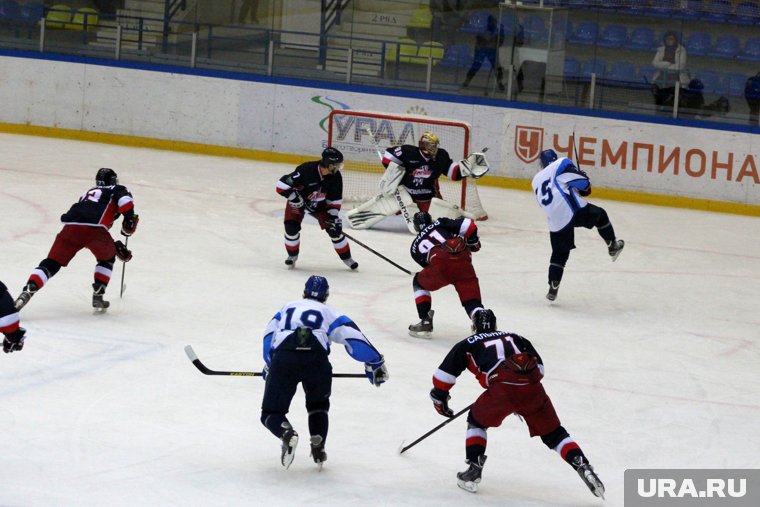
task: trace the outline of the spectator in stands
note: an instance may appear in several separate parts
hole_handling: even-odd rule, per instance
[[[255,24],[259,22],[257,17],[258,5],[258,0],[242,0],[240,9],[238,17],[238,24],[246,24],[246,19],[250,16],[250,23]]]
[[[465,80],[462,85],[464,88],[468,87],[472,79],[480,69],[485,60],[489,61],[492,70],[496,69],[497,82],[500,91],[504,91],[505,87],[503,80],[503,68],[499,62],[498,51],[499,47],[503,44],[505,36],[503,26],[498,22],[494,16],[489,14],[486,29],[484,33],[476,35],[476,39],[473,63],[467,73]]]
[[[656,70],[652,78],[652,90],[656,105],[672,105],[676,82],[680,83],[681,87],[685,88],[690,80],[689,74],[686,69],[687,59],[686,49],[679,43],[678,34],[674,31],[667,31],[663,37],[663,43],[657,50],[652,63]]]
[[[431,30],[431,39],[449,45],[453,43],[456,33],[462,22],[461,15],[462,5],[462,0],[431,0],[429,5],[432,17]]]
[[[753,77],[748,78],[745,88],[745,97],[750,111],[749,116],[749,121],[750,125],[758,126],[758,121],[760,117],[760,72]]]

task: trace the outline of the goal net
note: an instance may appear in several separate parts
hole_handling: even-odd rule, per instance
[[[440,137],[440,147],[446,150],[455,162],[465,158],[471,152],[469,147],[471,127],[465,122],[418,115],[404,114],[399,115],[375,112],[350,110],[334,110],[329,114],[328,135],[328,145],[337,148],[344,154],[343,185],[343,202],[347,209],[367,201],[379,193],[379,182],[384,170],[381,159],[386,148],[404,144],[417,145],[421,134],[427,130]],[[442,198],[472,213],[480,220],[486,219],[487,215],[480,201],[474,179],[468,178],[454,182],[443,175],[438,181]]]

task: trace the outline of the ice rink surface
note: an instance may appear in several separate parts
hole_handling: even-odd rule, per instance
[[[83,250],[36,295],[20,316],[28,332],[24,351],[0,357],[1,506],[381,506],[600,506],[572,469],[513,417],[488,432],[488,458],[479,492],[473,495],[457,488],[455,474],[464,469],[464,416],[400,456],[397,449],[443,421],[427,398],[433,372],[452,345],[469,334],[469,323],[452,287],[433,293],[435,329],[432,341],[408,337],[407,326],[417,320],[409,276],[352,243],[359,272],[350,272],[337,257],[327,236],[313,221],[304,224],[298,269],[286,270],[282,223],[283,199],[275,193],[275,181],[294,166],[22,136],[0,135],[0,276],[15,297],[60,230],[59,216],[92,184],[98,167],[112,167],[134,195],[141,226],[129,242],[135,258],[127,265],[125,297],[119,299],[120,262],[106,296],[113,304],[106,315],[93,315],[90,303],[94,258]],[[629,468],[749,468],[758,466],[760,393],[760,219],[590,199],[607,210],[626,248],[615,264],[595,231],[580,230],[555,304],[544,299],[550,246],[546,221],[531,193],[481,187],[480,196],[491,219],[479,223],[483,247],[474,257],[485,304],[496,312],[500,329],[521,333],[534,343],[546,363],[545,385],[564,425],[581,446],[607,487],[607,506],[623,505],[623,471]],[[289,471],[279,465],[279,443],[258,421],[264,383],[260,378],[204,376],[191,365],[182,348],[189,343],[208,367],[221,370],[261,370],[262,331],[279,306],[300,296],[309,274],[326,275],[332,288],[328,303],[352,317],[386,357],[391,379],[378,390],[363,379],[334,379],[326,467],[317,472],[304,437]],[[410,270],[416,268],[407,251],[413,237],[392,219],[382,230],[352,231],[354,236]],[[452,409],[462,409],[482,391],[467,371],[452,391]],[[364,371],[337,345],[330,354],[336,373]],[[289,415],[297,431],[308,434],[300,390]]]

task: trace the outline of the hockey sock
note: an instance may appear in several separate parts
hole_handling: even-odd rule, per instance
[[[585,456],[578,445],[567,432],[564,427],[560,425],[553,431],[546,435],[541,436],[542,441],[551,449],[555,451],[569,464],[575,468],[580,464],[587,463]],[[582,462],[577,464],[572,460],[580,455]]]
[[[323,442],[325,442],[328,431],[329,425],[328,408],[329,410],[329,401],[324,403],[320,403],[321,407],[313,406],[315,407],[307,407],[308,413],[308,426],[310,435],[319,435],[323,438]]]
[[[487,443],[487,430],[474,420],[471,411],[467,417],[468,425],[466,436],[466,456],[467,460],[472,461],[476,460],[478,456],[485,454]]]
[[[605,210],[601,209],[600,215],[598,220],[596,224],[597,230],[600,236],[608,243],[615,240],[615,234],[614,229],[611,223]]]
[[[331,241],[336,252],[339,255],[340,259],[345,260],[351,258],[351,253],[347,238],[341,233],[338,237],[331,237]]]
[[[61,268],[61,264],[49,258],[46,258],[40,262],[39,266],[35,268],[29,278],[27,283],[36,285],[38,289],[43,287]]]
[[[469,300],[462,302],[463,307],[467,314],[471,320],[475,312],[484,308],[482,303],[478,298],[473,300]]]
[[[300,247],[300,226],[297,222],[289,221],[285,223],[285,227],[284,244],[289,257],[296,257],[299,255]]]
[[[115,256],[110,259],[106,260],[99,260],[97,263],[94,274],[94,278],[95,284],[101,284],[105,286],[109,283],[112,275],[113,266],[115,261]]]
[[[284,427],[290,427],[290,423],[284,414],[262,413],[261,418],[262,424],[276,437],[280,438],[284,432],[283,424],[287,425]]]
[[[427,319],[432,306],[432,300],[431,293],[421,286],[418,281],[418,274],[415,274],[413,278],[413,286],[415,302],[420,319]]]

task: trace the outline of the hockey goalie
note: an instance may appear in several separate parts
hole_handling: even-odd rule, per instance
[[[389,215],[401,214],[411,232],[416,234],[413,223],[413,217],[416,212],[425,211],[435,218],[445,217],[454,218],[463,217],[476,218],[456,205],[441,199],[438,187],[438,178],[443,174],[455,182],[466,177],[480,178],[490,170],[484,153],[472,153],[466,158],[457,162],[453,161],[447,151],[439,146],[439,137],[430,131],[422,133],[417,146],[406,144],[387,148],[382,158],[382,164],[386,169],[380,181],[380,193],[376,196],[354,209],[347,212],[345,216],[353,229],[368,229]]]

